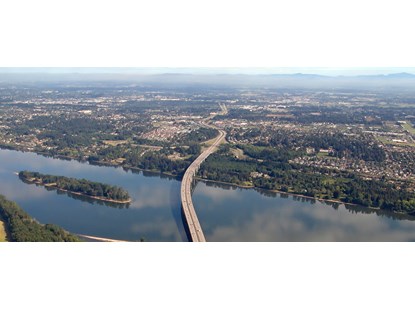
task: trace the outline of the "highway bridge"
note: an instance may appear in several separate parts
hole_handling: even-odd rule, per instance
[[[218,146],[223,142],[226,136],[226,132],[224,130],[216,128],[215,126],[202,122],[202,125],[208,127],[216,129],[219,131],[219,135],[216,138],[213,144],[210,146],[197,157],[188,168],[185,173],[182,180],[181,187],[181,196],[182,208],[189,233],[190,240],[193,242],[206,242],[203,232],[195,211],[191,196],[192,192],[192,187],[194,183],[194,178],[199,170],[200,166],[206,159],[210,155],[217,150]],[[224,105],[220,105],[223,112],[226,114],[227,112],[226,106]]]

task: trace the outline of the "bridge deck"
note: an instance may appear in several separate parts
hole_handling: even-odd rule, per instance
[[[222,130],[219,130],[219,134],[214,143],[207,149],[189,166],[184,175],[181,186],[181,196],[182,206],[188,228],[190,235],[191,241],[196,242],[204,242],[206,241],[200,224],[196,214],[192,200],[191,193],[192,186],[194,178],[197,173],[199,169],[201,164],[205,161],[207,157],[216,151],[217,147],[224,139],[226,135],[226,132]]]

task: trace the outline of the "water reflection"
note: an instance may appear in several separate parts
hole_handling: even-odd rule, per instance
[[[384,217],[395,220],[406,220],[413,221],[415,220],[415,216],[411,215],[396,213],[385,210],[376,209],[372,209],[359,206],[350,205],[346,205],[345,208],[350,212],[356,214],[376,214],[377,216]]]
[[[147,241],[186,241],[183,225],[178,219],[177,213],[180,213],[180,202],[170,193],[180,193],[180,182],[170,177],[159,177],[146,175],[117,167],[105,167],[87,164],[72,160],[62,160],[23,152],[0,150],[0,160],[1,164],[0,177],[0,192],[10,199],[15,201],[32,216],[42,223],[54,223],[72,232],[77,233],[115,239],[137,241],[143,238]],[[121,205],[92,199],[88,197],[76,195],[54,189],[47,190],[42,186],[23,183],[15,173],[22,170],[37,171],[45,174],[60,175],[77,178],[84,178],[90,180],[119,186],[125,188],[130,194],[133,200],[128,208]]]
[[[217,227],[207,236],[207,240],[226,241],[323,241],[375,241],[382,240],[389,241],[414,240],[414,236],[413,227],[392,232],[388,223],[380,221],[373,221],[372,219],[364,217],[358,220],[347,217],[341,217],[331,214],[328,217],[326,210],[321,209],[312,216],[307,217],[292,210],[292,212],[282,212],[280,215],[272,210],[266,210],[261,213],[255,213],[249,220],[238,223],[238,227],[233,226]],[[325,216],[320,216],[323,212]]]
[[[165,208],[166,205],[170,205],[170,198],[167,192],[166,194],[165,188],[154,188],[150,185],[143,184],[135,190],[134,196],[137,197],[133,202],[131,206],[133,208],[149,208],[147,207],[156,208]]]
[[[27,190],[22,190],[21,187],[17,186],[18,177],[13,173],[9,171],[4,173],[0,173],[0,193],[2,193],[12,200],[26,201],[30,201],[32,199],[42,199],[47,197],[48,193],[38,188],[34,187],[28,187]],[[9,181],[3,181],[7,179]]]
[[[81,200],[79,201],[87,202],[91,204],[95,204],[103,206],[107,206],[109,207],[122,209],[125,208],[129,208],[130,204],[128,203],[122,203],[124,204],[118,203],[114,203],[106,201],[93,199],[86,196],[77,195],[69,192],[62,191],[58,189],[56,191],[58,195],[66,195],[76,200]],[[46,189],[49,190],[53,190],[51,189]]]
[[[147,241],[186,241],[180,206],[180,183],[175,177],[121,168],[97,166],[70,160],[59,160],[28,153],[0,150],[0,192],[18,203],[31,215],[43,223],[55,223],[72,232],[115,239],[137,241],[143,238]],[[414,217],[336,203],[318,201],[307,197],[297,197],[266,191],[240,188],[230,185],[225,186],[211,182],[198,182],[193,197],[195,207],[206,237],[209,241],[415,241],[415,224]],[[106,206],[81,196],[71,197],[65,193],[61,194],[21,182],[15,172],[22,170],[37,171],[48,174],[62,175],[121,186],[129,192],[133,200],[128,208],[115,208]]]
[[[261,190],[227,189],[218,184],[214,185],[200,182],[194,193],[194,201],[207,241],[411,241],[415,240],[415,226],[414,217],[391,213],[379,210],[373,210],[362,207],[329,202],[323,202],[305,197],[292,196]]]

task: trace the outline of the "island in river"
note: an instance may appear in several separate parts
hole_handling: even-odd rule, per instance
[[[41,185],[50,188],[54,188],[74,194],[89,197],[93,199],[105,201],[113,203],[127,204],[131,202],[131,199],[127,191],[120,187],[102,183],[94,182],[84,179],[68,178],[70,177],[42,174],[38,172],[20,171],[18,175],[20,179],[26,182]]]

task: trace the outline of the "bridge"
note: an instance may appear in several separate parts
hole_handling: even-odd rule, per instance
[[[208,117],[202,124],[203,126],[213,128],[219,130],[219,135],[215,139],[212,145],[210,146],[198,156],[187,169],[183,177],[181,185],[181,196],[182,208],[189,233],[190,240],[193,242],[204,242],[206,241],[200,224],[195,211],[191,196],[194,179],[201,165],[206,159],[210,155],[217,150],[218,146],[223,142],[226,136],[226,132],[212,125],[204,123],[212,117]],[[223,113],[227,114],[227,109],[224,104],[220,104]]]

